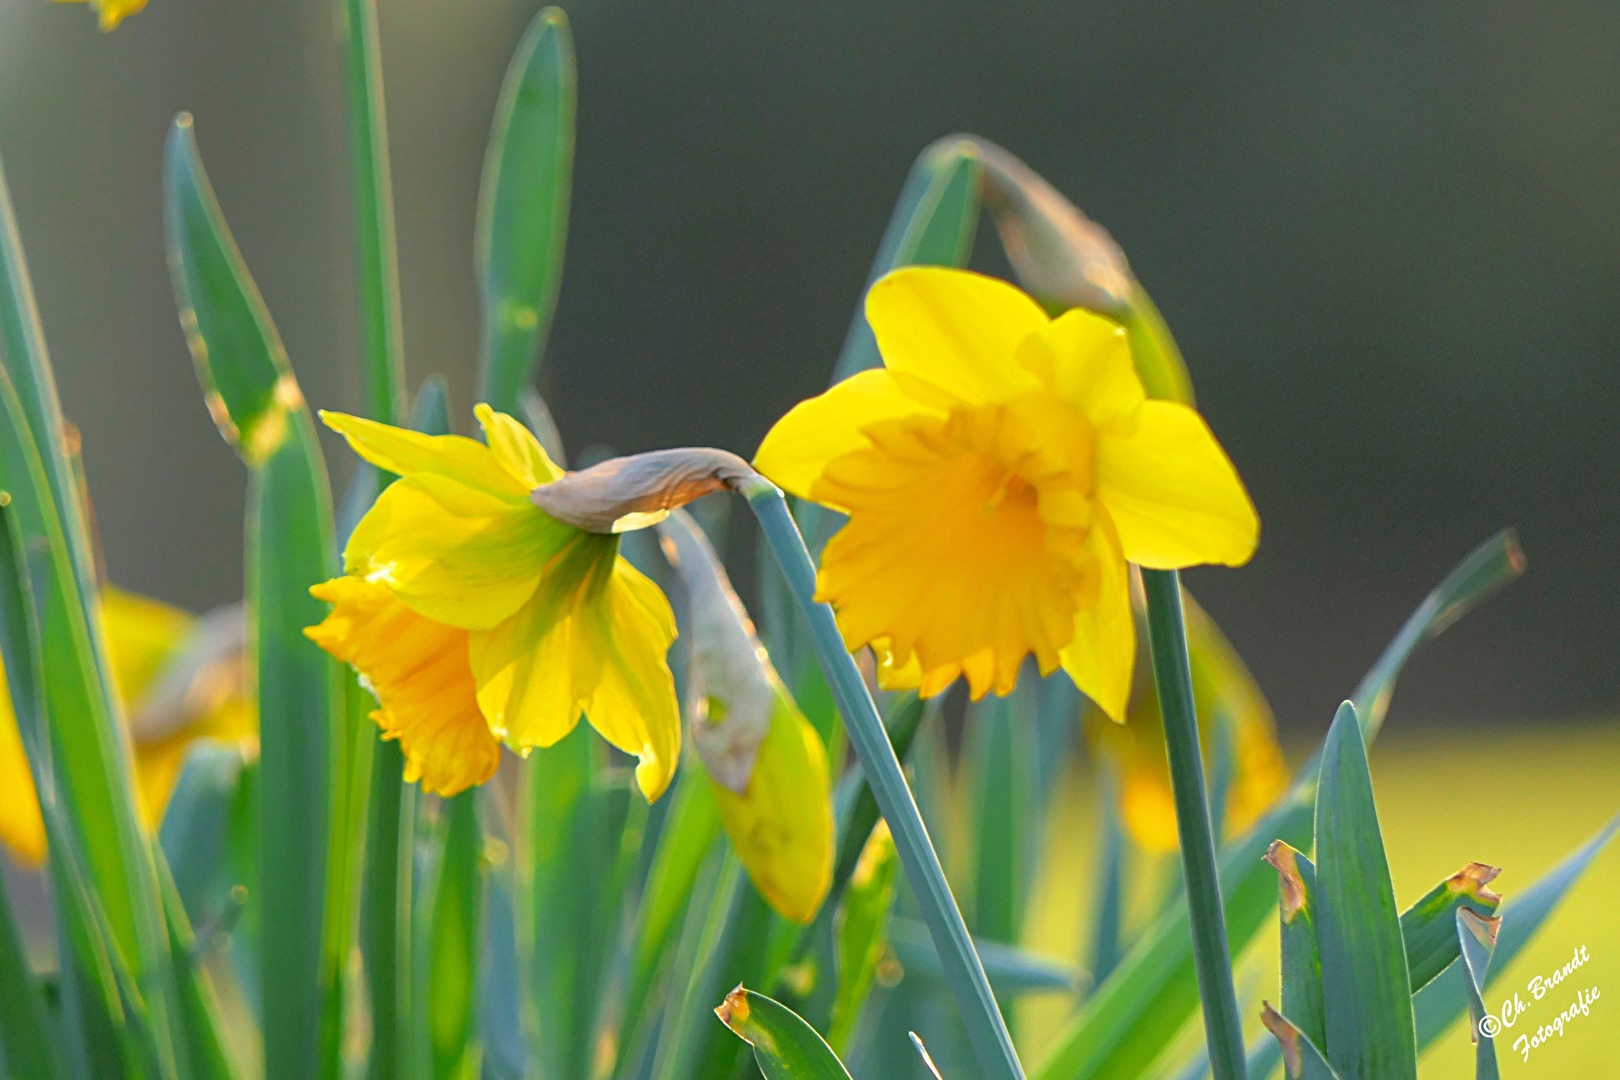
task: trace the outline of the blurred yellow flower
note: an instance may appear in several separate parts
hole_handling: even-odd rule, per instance
[[[96,11],[101,29],[107,31],[114,30],[125,17],[138,13],[146,7],[147,0],[62,0],[62,2],[88,2],[92,9]]]
[[[247,695],[240,609],[229,609],[202,620],[162,603],[107,587],[101,595],[102,616],[115,691],[131,729],[138,806],[143,824],[154,830],[160,822],[189,749],[199,738],[256,745],[257,720]],[[37,866],[47,853],[43,821],[8,689],[0,672],[0,841],[18,860]]]
[[[1224,724],[1230,734],[1231,774],[1224,810],[1224,836],[1233,837],[1246,832],[1285,790],[1289,778],[1269,704],[1242,660],[1207,613],[1183,591],[1195,707],[1202,731],[1201,745],[1208,761],[1218,753],[1216,725]],[[1095,744],[1117,764],[1121,780],[1119,794],[1121,816],[1135,843],[1147,850],[1163,854],[1177,850],[1178,838],[1174,800],[1168,769],[1163,722],[1153,679],[1143,670],[1134,685],[1124,726],[1104,721],[1088,725]]]
[[[476,729],[480,715],[490,736],[520,753],[553,745],[574,729],[582,714],[610,744],[638,758],[637,782],[650,801],[667,789],[679,757],[680,726],[666,653],[675,636],[674,616],[661,590],[619,555],[617,537],[590,533],[559,522],[532,504],[530,491],[563,475],[527,428],[481,404],[476,411],[488,444],[458,436],[429,436],[343,414],[321,414],[363,459],[401,478],[387,488],[357,526],[345,551],[346,578],[316,587],[316,594],[337,604],[333,616],[309,632],[318,643],[365,674],[381,705],[377,721],[400,742],[421,781],[446,795],[489,776],[494,745]]]
[[[1051,320],[1035,301],[1011,284],[954,268],[911,267],[888,274],[870,289],[865,309],[885,363],[794,407],[765,437],[754,464],[780,487],[849,515],[823,554],[817,596],[835,608],[847,646],[885,651],[887,675],[934,695],[964,675],[974,697],[1011,692],[1024,658],[1033,653],[1043,674],[1061,666],[1110,717],[1123,721],[1136,653],[1126,563],[1159,569],[1246,562],[1258,543],[1258,516],[1235,470],[1200,415],[1183,404],[1146,399],[1121,328],[1082,309]]]

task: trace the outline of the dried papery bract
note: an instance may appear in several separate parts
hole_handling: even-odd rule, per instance
[[[710,448],[683,448],[657,451],[612,459],[537,488],[530,495],[534,504],[558,520],[589,532],[613,534],[651,526],[665,519],[671,511],[709,494],[740,486],[759,476],[752,467],[732,453]]]
[[[952,139],[970,145],[982,164],[982,201],[991,214],[1009,261],[1023,285],[1048,305],[1063,309],[1079,307],[1118,317],[1130,308],[1137,285],[1124,253],[1105,228],[1089,218],[1021,160],[994,143],[971,135]]]
[[[691,517],[679,510],[657,526],[665,556],[677,570],[686,591],[689,628],[686,638],[689,650],[687,690],[688,729],[695,748],[715,782],[738,794],[746,793],[758,751],[769,730],[777,693],[768,661],[742,605]]]

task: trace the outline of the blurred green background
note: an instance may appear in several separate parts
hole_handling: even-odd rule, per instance
[[[833,2],[811,5],[586,0],[572,5],[582,89],[572,238],[544,385],[571,447],[712,443],[747,453],[785,407],[824,385],[892,199],[915,152],[942,133],[970,129],[1011,147],[1116,234],[1182,340],[1205,410],[1249,481],[1266,527],[1251,569],[1193,574],[1193,585],[1257,672],[1285,727],[1318,731],[1397,622],[1455,560],[1502,524],[1519,525],[1532,565],[1526,581],[1441,641],[1403,684],[1401,724],[1601,715],[1620,701],[1619,596],[1609,569],[1620,552],[1620,363],[1620,7],[1564,0],[1410,5],[1385,0],[1344,9],[1168,3]],[[159,0],[109,36],[78,5],[12,0],[0,5],[0,138],[69,415],[80,424],[111,576],[121,584],[199,609],[239,595],[242,473],[200,409],[159,246],[159,148],[167,119],[189,108],[226,211],[317,407],[358,406],[336,32],[325,0]],[[411,377],[447,372],[459,410],[468,409],[476,329],[469,237],[481,155],[504,62],[535,3],[508,0],[380,0]]]

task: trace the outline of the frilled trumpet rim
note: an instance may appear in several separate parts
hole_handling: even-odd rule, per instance
[[[671,512],[709,494],[731,489],[745,495],[768,482],[743,459],[729,452],[712,448],[675,448],[615,458],[534,488],[529,499],[549,516],[574,527],[597,534],[614,534],[652,526],[667,518]]]

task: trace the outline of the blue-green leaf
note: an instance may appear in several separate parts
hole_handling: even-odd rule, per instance
[[[1595,836],[1522,893],[1517,894],[1501,908],[1503,920],[1487,979],[1488,988],[1536,935],[1557,906],[1597,856],[1620,831],[1620,817],[1615,817]],[[1419,1047],[1426,1047],[1443,1034],[1468,1008],[1468,997],[1460,965],[1453,965],[1416,995],[1414,1001]]]
[[[1361,732],[1353,705],[1345,702],[1334,719],[1323,753],[1316,808],[1316,895],[1326,1039],[1325,1052],[1338,1073],[1349,1080],[1416,1080],[1416,1043],[1406,956]]]
[[[1320,1048],[1291,1021],[1266,1005],[1262,1015],[1262,1022],[1274,1037],[1281,1053],[1289,1080],[1340,1080],[1340,1074],[1333,1069],[1325,1059]]]
[[[1499,919],[1485,919],[1466,909],[1458,909],[1455,917],[1461,962],[1459,966],[1464,973],[1469,1002],[1469,1015],[1474,1028],[1472,1035],[1476,1046],[1476,1080],[1499,1080],[1499,1071],[1496,1059],[1493,1034],[1483,1022],[1487,1014],[1483,998],[1483,991],[1494,950]]]
[[[516,413],[521,390],[531,382],[551,323],[561,279],[570,199],[574,145],[576,87],[574,55],[567,19],[559,8],[546,8],[535,17],[510,64],[500,96],[485,165],[478,210],[476,257],[483,311],[480,398],[498,411]]]
[[[250,466],[246,596],[252,632],[261,735],[261,867],[255,889],[260,907],[260,980],[267,1075],[308,1077],[325,1071],[320,1059],[337,1051],[324,1002],[341,988],[331,961],[347,954],[326,937],[347,931],[348,920],[327,917],[332,828],[345,812],[349,737],[337,665],[302,633],[325,616],[324,606],[309,595],[309,587],[336,574],[336,546],[327,476],[312,422],[278,336],[230,234],[196,151],[190,118],[181,116],[171,132],[166,153],[165,202],[170,264],[180,312],[209,407],[221,432]]]

